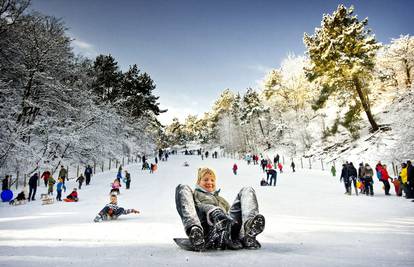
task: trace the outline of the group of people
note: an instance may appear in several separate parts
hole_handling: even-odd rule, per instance
[[[62,191],[66,193],[66,188],[65,181],[69,181],[68,175],[68,171],[62,164],[58,174],[57,182],[49,170],[45,170],[39,178],[38,173],[35,173],[30,176],[28,183],[29,191],[26,199],[26,195],[25,188],[18,194],[16,198],[12,200],[12,204],[15,201],[22,201],[23,196],[27,201],[35,201],[35,198],[39,181],[42,179],[47,190],[47,196],[53,196],[55,184],[56,184],[56,201],[62,201]],[[84,181],[86,182],[86,186],[90,184],[92,175],[93,175],[93,168],[88,164],[85,168],[84,173],[79,176],[75,181],[78,182],[78,188],[81,189]],[[74,190],[65,198],[73,201],[78,201],[78,197],[77,188],[72,189]],[[9,176],[6,175],[6,177],[3,181],[2,189],[4,190],[9,189]]]
[[[356,195],[363,194],[373,196],[374,194],[373,186],[374,182],[374,173],[378,181],[382,183],[385,195],[391,195],[390,191],[391,187],[390,181],[394,186],[396,195],[399,196],[404,192],[406,198],[414,198],[414,169],[410,160],[401,164],[401,171],[398,177],[393,179],[389,174],[387,164],[382,164],[380,160],[373,169],[368,163],[360,163],[358,169],[354,166],[352,162],[345,162],[342,166],[340,182],[344,181],[345,190],[345,194],[351,195],[353,186]],[[336,176],[336,170],[334,166],[332,166],[331,171],[333,176]]]

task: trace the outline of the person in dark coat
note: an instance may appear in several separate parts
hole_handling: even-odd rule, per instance
[[[273,182],[273,186],[276,186],[277,178],[277,172],[276,170],[272,168],[273,169],[269,169],[267,170],[268,178],[270,175],[270,180],[268,184],[270,187],[272,184],[272,180]]]
[[[79,184],[79,188],[80,190],[85,179],[85,178],[82,173],[76,180],[76,182],[80,183]]]
[[[414,166],[413,168],[412,163],[409,159],[407,162],[407,189],[408,194],[407,198],[414,198]]]
[[[84,172],[86,185],[89,185],[91,180],[91,178],[93,171],[90,165],[88,165],[85,169],[85,171]],[[80,187],[79,188],[80,190]]]
[[[9,175],[6,175],[4,179],[2,181],[2,191],[10,189],[9,188]]]
[[[293,172],[295,172],[295,164],[292,160],[291,167]]]
[[[343,180],[346,191],[345,194],[349,194],[349,195],[351,194],[350,190],[351,190],[350,186],[351,188],[350,182],[347,163],[346,163],[341,166],[343,167],[341,172],[340,183]]]
[[[357,171],[352,162],[350,162],[348,166],[348,174],[350,181],[351,184],[351,180],[355,189],[355,192],[357,196],[358,194],[358,189],[356,184],[358,173],[357,175]],[[351,185],[350,183],[349,193],[351,194]]]
[[[126,169],[125,172],[125,177],[126,189],[130,189],[131,178],[130,174]]]
[[[37,188],[38,180],[39,178],[37,173],[36,173],[32,175],[29,180],[29,190],[28,201],[33,200],[33,201],[35,200],[35,196]]]

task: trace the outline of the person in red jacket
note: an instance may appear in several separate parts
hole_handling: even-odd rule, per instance
[[[77,188],[74,188],[72,192],[66,197],[66,199],[71,200],[75,202],[79,201],[78,200],[78,197]]]
[[[281,163],[279,161],[278,166],[279,169],[281,174],[283,171],[283,167]]]
[[[402,196],[402,191],[400,185],[400,181],[396,178],[392,180],[393,185],[394,183],[395,191],[397,196]]]
[[[385,164],[381,166],[383,167],[377,168],[377,171],[381,172],[380,173],[381,181],[382,181],[384,185],[385,195],[390,195],[389,190],[390,192],[390,184],[388,180],[390,178],[387,170],[387,166]]]
[[[45,187],[49,186],[48,185],[48,180],[51,174],[48,170],[47,170],[43,172],[41,176],[41,177],[44,181]]]
[[[238,167],[236,163],[234,163],[233,167],[233,171],[234,175],[238,175],[237,174]]]

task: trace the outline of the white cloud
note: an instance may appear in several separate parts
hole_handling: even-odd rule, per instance
[[[258,64],[254,64],[256,65],[248,65],[247,68],[251,70],[265,74],[271,70],[273,68],[264,65]]]
[[[83,55],[87,57],[95,57],[99,54],[98,53],[96,50],[94,45],[87,42],[79,39],[80,38],[73,37],[72,45],[73,45],[75,53],[78,53]]]

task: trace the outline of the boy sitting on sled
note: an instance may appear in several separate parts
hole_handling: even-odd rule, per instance
[[[256,236],[264,230],[265,222],[265,218],[259,213],[257,199],[254,189],[250,187],[244,187],[238,194],[232,206],[223,198],[219,196],[220,190],[216,190],[216,176],[213,170],[209,168],[199,168],[196,187],[194,191],[187,185],[178,185],[176,189],[176,208],[181,218],[187,235],[194,250],[215,249],[239,249],[243,248],[252,249],[257,249],[261,247],[260,243],[256,240]]]
[[[139,211],[134,209],[125,209],[121,207],[118,206],[117,201],[117,195],[115,194],[111,194],[110,199],[110,203],[109,203],[100,211],[96,217],[95,216],[94,222],[99,222],[103,220],[116,219],[121,215],[125,215],[131,213],[139,213]]]

